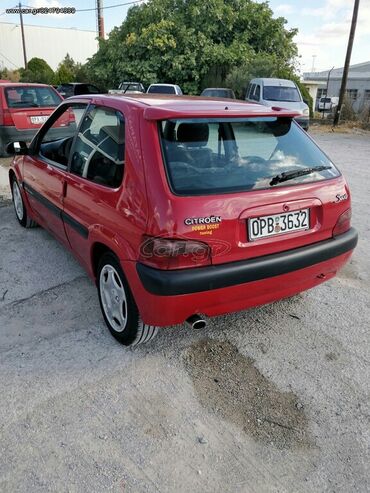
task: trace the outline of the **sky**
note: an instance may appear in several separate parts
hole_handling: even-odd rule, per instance
[[[275,17],[284,16],[287,20],[287,28],[298,28],[299,32],[295,39],[300,54],[299,63],[301,72],[317,71],[323,70],[333,67],[341,67],[344,63],[353,7],[353,0],[270,0],[269,3]],[[96,30],[96,19],[95,10],[62,15],[52,14],[24,15],[25,24]],[[360,0],[360,7],[356,35],[352,55],[351,64],[360,63],[370,60],[370,0]],[[106,8],[111,6],[127,2],[130,0],[103,0],[105,28],[107,34],[115,26],[120,25],[125,18],[130,5],[121,6],[114,8]],[[78,9],[95,9],[95,0],[23,0],[25,5],[33,7],[74,7]],[[19,15],[5,14],[5,9],[15,7],[18,0],[0,0],[0,22],[19,22]]]

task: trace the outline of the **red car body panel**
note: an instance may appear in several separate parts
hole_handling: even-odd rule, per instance
[[[173,296],[157,296],[147,292],[140,281],[133,262],[121,262],[136,300],[146,300],[138,306],[142,317],[147,324],[162,326],[173,325],[181,323],[195,313],[204,314],[208,316],[214,316],[242,310],[260,305],[267,304],[312,288],[334,277],[350,258],[351,252],[307,268],[263,280],[241,284],[225,288],[209,290],[204,292]]]
[[[143,235],[158,237],[191,239],[217,245],[217,253],[212,258],[212,268],[229,264],[262,258],[333,240],[333,230],[341,214],[350,208],[350,192],[343,176],[318,182],[281,186],[273,189],[188,197],[175,195],[170,188],[163,160],[157,121],[170,118],[253,116],[295,116],[295,114],[279,109],[270,109],[256,104],[197,98],[139,96],[135,97],[99,96],[71,98],[77,102],[85,102],[116,109],[124,114],[126,125],[126,141],[124,179],[119,189],[111,189],[54,167],[36,156],[16,157],[11,168],[20,183],[25,182],[36,191],[35,197],[21,189],[30,216],[55,235],[82,263],[92,279],[96,276],[95,252],[97,247],[103,246],[113,251],[119,259],[144,323],[163,326],[180,323],[196,312],[212,316],[271,302],[311,288],[332,277],[349,259],[352,249],[323,261],[289,272],[235,285],[184,294],[166,295],[155,294],[145,287],[138,272]],[[248,218],[304,208],[311,208],[310,229],[249,242],[246,224]],[[222,215],[222,222],[218,228],[198,228],[184,224],[184,218],[211,216]],[[63,211],[62,215],[55,214],[53,207]],[[337,195],[344,196],[346,200],[336,201]],[[40,197],[46,199],[47,207],[40,201]],[[202,267],[194,267],[193,271],[201,271]]]

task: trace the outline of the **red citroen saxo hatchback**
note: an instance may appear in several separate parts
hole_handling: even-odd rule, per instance
[[[30,142],[38,130],[60,103],[63,99],[55,89],[51,86],[43,84],[17,83],[5,82],[0,84],[0,156],[5,155],[5,150],[8,143],[18,140],[26,141]],[[66,122],[60,121],[61,126]]]
[[[152,339],[159,327],[190,321],[194,328],[204,326],[203,315],[213,316],[271,302],[313,287],[333,277],[348,260],[357,242],[357,233],[350,225],[351,214],[350,193],[344,178],[330,160],[294,121],[295,113],[248,103],[219,99],[139,95],[134,97],[93,95],[72,98],[62,103],[38,132],[28,149],[24,143],[14,143],[9,149],[17,154],[9,173],[16,215],[21,225],[27,227],[39,224],[56,236],[78,258],[97,285],[101,307],[107,326],[115,338],[125,345],[142,343]]]

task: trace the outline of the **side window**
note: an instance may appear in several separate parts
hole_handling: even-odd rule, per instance
[[[123,173],[125,149],[125,126],[123,114],[115,110],[101,107],[93,107],[85,116],[80,128],[73,151],[71,166],[71,172],[88,180],[108,187],[115,188],[119,187],[123,178]]]
[[[254,84],[252,84],[251,87],[249,96],[250,97],[248,98],[253,100],[254,98],[254,93],[256,85]]]
[[[255,101],[259,101],[260,99],[260,86],[257,84],[253,84],[251,89],[250,98],[251,99]]]
[[[260,101],[260,85],[256,85],[255,93],[255,97],[253,98],[257,101]]]
[[[84,84],[77,84],[74,88],[74,94],[77,95],[82,95],[88,93],[87,88],[88,87]]]
[[[250,98],[249,97],[250,90],[251,86],[250,82],[247,87],[245,98],[246,99]]]
[[[76,133],[78,125],[87,106],[79,103],[74,105],[66,105],[63,111],[43,136],[39,145],[39,152],[40,156],[46,158],[60,166],[67,167],[73,139]]]
[[[99,90],[96,86],[91,85],[87,85],[87,87],[89,94],[99,94],[100,91]]]

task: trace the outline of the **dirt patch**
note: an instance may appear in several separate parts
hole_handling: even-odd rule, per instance
[[[0,158],[0,166],[7,167],[9,167],[13,159],[13,157],[8,157],[6,158]]]
[[[11,205],[12,204],[12,200],[10,198],[6,197],[5,197],[0,194],[0,208],[2,207],[6,207]]]
[[[325,354],[325,357],[327,361],[334,361],[338,360],[339,357],[337,353],[331,352],[329,352]]]
[[[279,448],[287,448],[295,446],[310,446],[311,442],[307,430],[307,420],[303,406],[298,400],[295,394],[290,392],[282,392],[272,383],[255,367],[252,359],[241,354],[235,346],[228,342],[221,342],[207,339],[196,343],[184,351],[183,357],[185,366],[193,381],[197,396],[201,404],[211,412],[235,424],[245,432],[257,440],[274,445]]]
[[[341,123],[338,127],[333,127],[332,122],[323,120],[325,121],[312,122],[309,131],[313,133],[321,133],[319,134],[328,133],[333,133],[342,134],[340,133],[348,134],[365,135],[365,136],[369,135],[369,130],[365,128],[361,128],[360,124],[352,122],[346,123]]]

